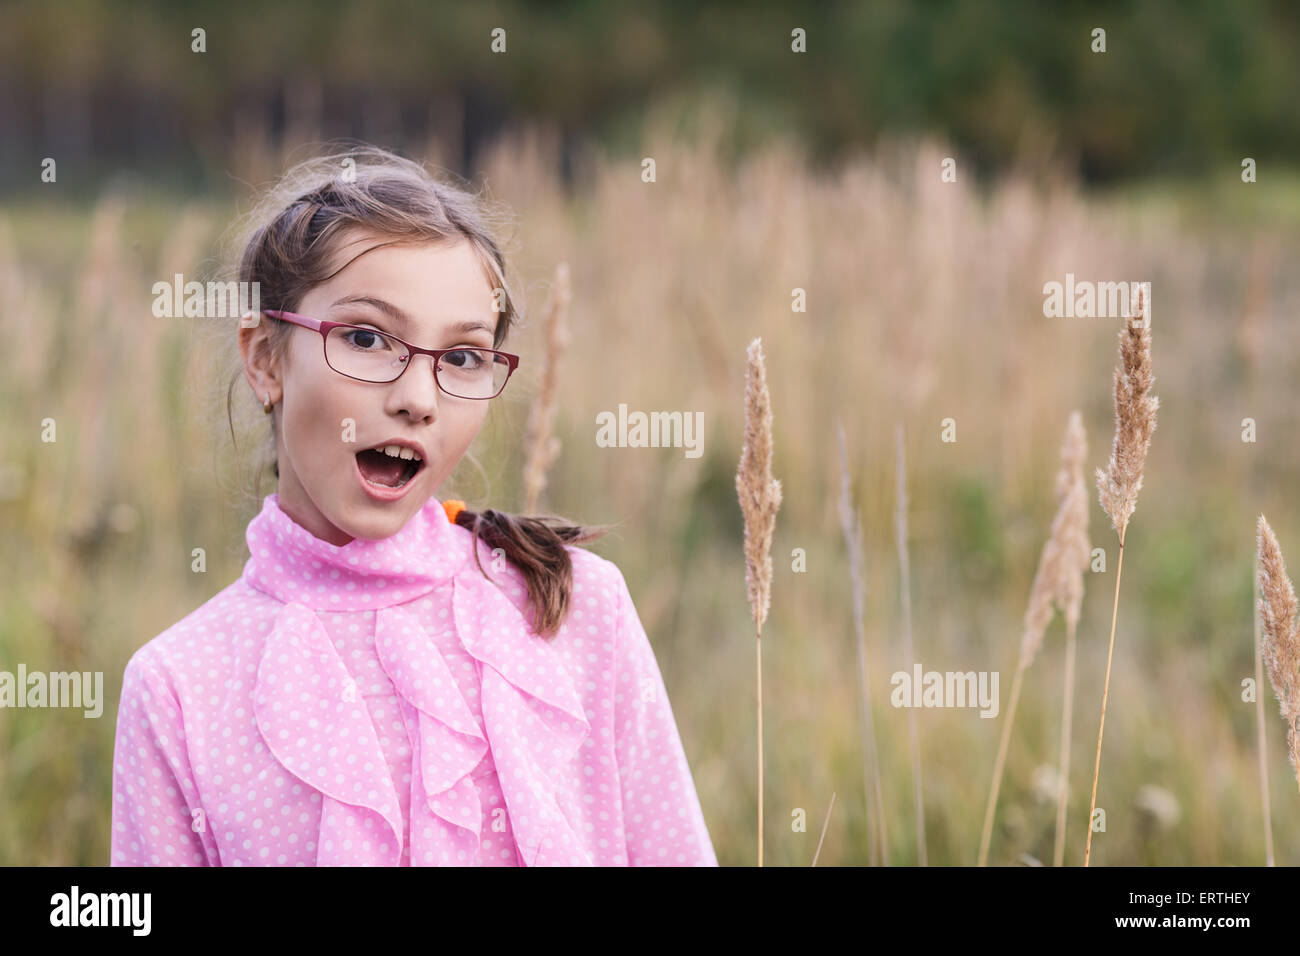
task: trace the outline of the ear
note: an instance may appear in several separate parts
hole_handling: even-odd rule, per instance
[[[261,312],[247,314],[241,319],[238,331],[238,345],[243,363],[245,376],[251,387],[258,403],[262,403],[268,394],[272,403],[278,403],[283,394],[279,363],[272,354],[271,341],[272,323]]]

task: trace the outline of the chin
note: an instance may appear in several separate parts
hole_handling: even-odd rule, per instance
[[[420,508],[424,502],[411,497],[395,503],[385,503],[366,501],[351,515],[352,519],[346,528],[340,527],[353,537],[374,540],[390,537],[400,531],[408,521]]]

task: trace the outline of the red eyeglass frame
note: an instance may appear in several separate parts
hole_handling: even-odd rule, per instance
[[[471,349],[482,352],[490,352],[505,359],[508,366],[507,376],[498,392],[491,396],[483,397],[460,396],[447,391],[437,382],[439,389],[452,397],[470,400],[489,400],[501,394],[519,365],[520,357],[515,354],[479,346],[461,346],[445,349],[427,349],[416,346],[386,331],[351,324],[318,319],[282,310],[261,310],[261,314],[286,321],[320,333],[322,340],[323,356],[328,367],[336,373],[354,380],[375,384],[390,384],[401,378],[412,364],[408,359],[396,378],[383,382],[376,382],[343,373],[329,363],[326,339],[331,330],[341,327],[376,332],[402,344],[408,351],[410,357],[421,354],[430,355],[434,364],[436,380],[437,365],[442,356],[449,353]]]

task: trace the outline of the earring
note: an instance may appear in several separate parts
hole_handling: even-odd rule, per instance
[[[263,407],[265,413],[270,414],[272,411],[272,404],[269,396],[269,392],[266,392],[264,399]]]

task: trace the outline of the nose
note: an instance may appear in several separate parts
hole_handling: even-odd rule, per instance
[[[408,367],[394,383],[389,393],[389,411],[394,414],[405,414],[415,421],[435,421],[438,413],[439,389],[436,381],[432,355],[414,355],[409,363],[414,367]]]

